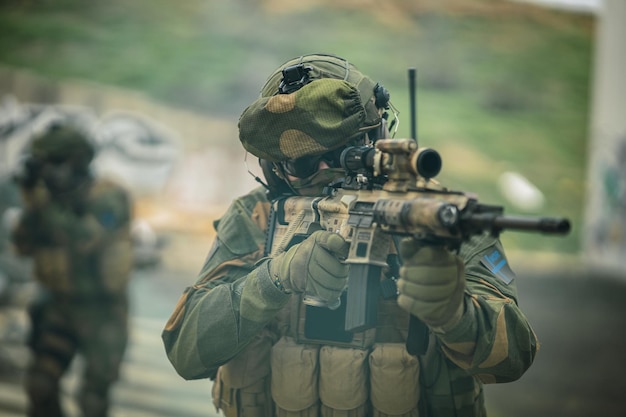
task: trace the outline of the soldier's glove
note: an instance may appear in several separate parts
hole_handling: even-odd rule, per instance
[[[400,254],[403,261],[398,282],[399,297],[397,301],[400,307],[417,317],[432,328],[442,331],[450,330],[460,319],[463,313],[464,303],[463,295],[465,286],[464,267],[462,260],[441,246],[422,246],[412,238],[402,239],[400,246]]]
[[[303,241],[277,256],[270,261],[270,273],[273,279],[279,279],[287,292],[303,293],[306,288],[307,294],[316,296],[322,300],[328,302],[336,301],[347,284],[348,266],[343,261],[348,255],[349,245],[340,235],[326,231],[316,231]]]

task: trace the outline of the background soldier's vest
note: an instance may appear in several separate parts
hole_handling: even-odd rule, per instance
[[[86,211],[82,216],[71,223],[72,232],[62,230],[67,227],[67,220],[58,225],[54,225],[54,216],[50,221],[51,228],[59,227],[60,233],[67,233],[68,237],[79,233],[83,238],[82,244],[76,244],[77,240],[70,238],[67,244],[41,245],[35,248],[34,255],[35,277],[44,287],[56,294],[79,299],[124,294],[127,286],[133,261],[132,243],[130,234],[129,215],[129,204],[124,190],[111,182],[100,180],[93,184],[89,194]]]

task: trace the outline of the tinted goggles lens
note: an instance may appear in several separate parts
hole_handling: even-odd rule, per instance
[[[308,156],[290,160],[283,162],[283,167],[286,173],[292,176],[300,178],[306,178],[317,172],[321,161],[323,161],[331,168],[336,168],[340,167],[340,156],[345,147],[341,147],[341,148],[328,152],[322,155]]]

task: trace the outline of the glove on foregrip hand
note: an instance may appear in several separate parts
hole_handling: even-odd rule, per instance
[[[400,254],[403,261],[398,282],[398,303],[401,308],[416,316],[429,326],[447,330],[457,323],[463,313],[463,295],[465,286],[464,267],[462,260],[441,246],[420,246],[418,242],[411,238],[401,240],[400,247]]]
[[[341,294],[347,283],[348,265],[342,262],[348,255],[349,245],[340,235],[326,231],[316,231],[306,239],[270,261],[270,272],[273,278],[278,277],[287,291],[302,293],[307,289],[309,295],[316,295],[323,300],[328,302],[336,300]]]

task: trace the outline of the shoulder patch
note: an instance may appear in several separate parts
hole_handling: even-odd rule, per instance
[[[487,268],[493,274],[507,284],[511,283],[515,277],[514,273],[510,267],[506,258],[502,254],[499,249],[496,248],[488,254],[484,255],[481,259],[481,264]]]
[[[117,225],[118,222],[115,213],[111,210],[107,210],[100,213],[99,212],[98,218],[99,222],[104,228],[109,229],[114,229],[118,224]]]

